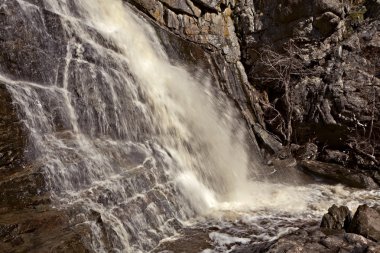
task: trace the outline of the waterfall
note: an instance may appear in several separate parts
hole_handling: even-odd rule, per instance
[[[246,132],[237,119],[233,106],[221,95],[217,95],[208,78],[196,78],[183,67],[171,64],[154,30],[143,18],[138,16],[120,0],[79,0],[74,2],[66,0],[44,0],[45,9],[59,15],[64,31],[66,44],[66,54],[54,83],[42,84],[11,79],[2,74],[1,79],[7,86],[20,110],[25,126],[30,133],[30,148],[44,168],[57,207],[75,209],[76,215],[73,219],[85,222],[92,229],[91,247],[98,252],[117,252],[149,250],[163,238],[173,234],[180,221],[204,212],[220,203],[232,200],[248,182],[248,176],[254,176],[254,170],[249,171],[247,149],[245,142]],[[92,213],[101,214],[102,226],[87,217]],[[26,13],[32,9],[29,3],[17,0]]]
[[[43,0],[44,9],[55,15],[62,27],[62,55],[54,76],[47,79],[52,81],[41,83],[16,79],[0,72],[0,82],[6,85],[28,134],[28,145],[25,153],[36,164],[41,167],[46,178],[54,207],[69,211],[70,222],[80,233],[89,248],[96,252],[145,252],[153,249],[164,239],[176,234],[193,217],[209,217],[219,219],[218,212],[236,212],[244,225],[258,220],[250,214],[257,213],[283,223],[283,219],[276,217],[284,213],[285,219],[290,217],[289,212],[308,219],[316,213],[320,216],[332,203],[357,205],[363,199],[379,200],[379,192],[358,191],[354,194],[341,186],[306,185],[296,186],[266,183],[258,167],[250,162],[258,156],[248,148],[246,125],[241,122],[237,111],[204,73],[191,73],[183,66],[173,64],[149,22],[137,14],[121,0]],[[39,9],[28,1],[16,0],[23,10],[23,15],[30,16]],[[265,226],[260,226],[258,237],[267,238],[276,234],[281,227],[276,225],[267,233]],[[248,241],[234,238],[239,242]]]

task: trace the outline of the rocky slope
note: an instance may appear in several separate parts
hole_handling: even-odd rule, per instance
[[[357,1],[353,3],[338,1],[272,1],[265,3],[258,1],[240,1],[234,11],[235,22],[241,43],[242,61],[246,69],[250,83],[258,90],[261,110],[258,119],[262,127],[274,134],[279,142],[290,145],[294,154],[301,146],[311,142],[317,145],[317,160],[324,162],[346,166],[366,178],[361,187],[377,187],[379,171],[379,149],[378,145],[379,127],[379,103],[376,99],[379,95],[379,49],[380,43],[378,1]],[[303,163],[302,167],[318,174],[316,167]],[[325,167],[321,164],[313,163],[319,167]],[[345,171],[336,166],[336,170]]]

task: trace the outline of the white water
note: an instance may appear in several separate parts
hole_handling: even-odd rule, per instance
[[[49,10],[60,15],[67,37],[67,54],[64,60],[63,79],[47,86],[28,82],[16,81],[1,77],[21,108],[26,127],[30,130],[33,147],[51,180],[51,185],[58,207],[75,208],[78,214],[72,220],[73,224],[82,222],[92,228],[91,247],[98,252],[148,251],[161,240],[176,233],[176,223],[198,215],[226,219],[225,214],[231,211],[242,217],[252,214],[287,214],[312,216],[319,215],[333,202],[347,203],[346,195],[350,195],[350,191],[318,186],[298,187],[252,181],[255,177],[255,168],[248,163],[248,155],[244,126],[240,125],[233,108],[222,96],[216,94],[208,80],[198,80],[181,67],[171,64],[154,31],[142,18],[137,16],[119,0],[78,0],[73,4],[69,1],[45,0],[45,7]],[[100,213],[103,222],[101,226],[89,218],[91,212]],[[31,4],[18,0],[26,12],[32,8]],[[380,195],[376,192],[368,195],[378,200]],[[230,238],[226,235],[215,236],[216,240]],[[87,51],[91,52],[94,62],[88,59]],[[369,197],[358,196],[359,202]]]

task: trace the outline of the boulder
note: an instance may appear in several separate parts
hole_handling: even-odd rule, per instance
[[[370,207],[367,205],[362,205],[358,207],[358,208],[348,229],[348,231],[354,233],[359,234],[376,242],[380,242],[380,206],[374,207]]]
[[[327,213],[323,216],[321,224],[321,228],[323,228],[335,230],[340,230],[348,228],[349,225],[352,219],[351,213],[347,206],[341,206],[339,207],[334,204],[333,206],[328,209],[328,213]]]
[[[349,160],[349,155],[341,151],[337,150],[325,149],[321,156],[321,160],[325,162],[334,163],[340,164],[343,165]]]
[[[361,188],[378,189],[379,185],[375,183],[373,179],[368,175],[364,172],[334,164],[327,163],[316,161],[305,160],[298,163],[303,170],[307,173],[317,176],[332,182],[345,184],[352,187]]]
[[[325,36],[331,35],[336,29],[339,23],[340,19],[338,16],[331,12],[328,12],[324,13],[320,16],[316,18],[313,25],[319,30],[319,32]]]

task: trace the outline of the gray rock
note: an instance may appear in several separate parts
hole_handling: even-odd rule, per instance
[[[349,159],[349,155],[343,152],[336,150],[334,150],[326,149],[321,156],[321,159],[326,162],[328,162],[340,164],[345,164]]]
[[[276,153],[283,149],[283,145],[271,134],[261,127],[259,124],[255,123],[253,126],[254,131],[257,136],[259,139],[267,149],[271,152]]]
[[[313,143],[306,143],[306,144],[298,148],[297,150],[293,151],[294,154],[297,159],[304,160],[313,160],[316,158],[318,151],[318,146]]]
[[[330,164],[317,161],[302,161],[298,163],[306,172],[323,178],[329,180],[336,182],[345,184],[352,187],[362,188],[377,189],[379,188],[379,185],[375,183],[373,179],[368,175],[361,171],[351,169],[338,165],[334,164]]]
[[[335,230],[347,229],[352,219],[351,213],[349,209],[345,206],[341,206],[339,207],[335,205],[334,205],[328,209],[328,213],[327,213],[323,216],[321,224],[321,228],[323,228]]]
[[[380,207],[370,207],[366,205],[362,205],[358,207],[358,208],[348,229],[348,231],[354,233],[359,234],[376,242],[380,242]]]

